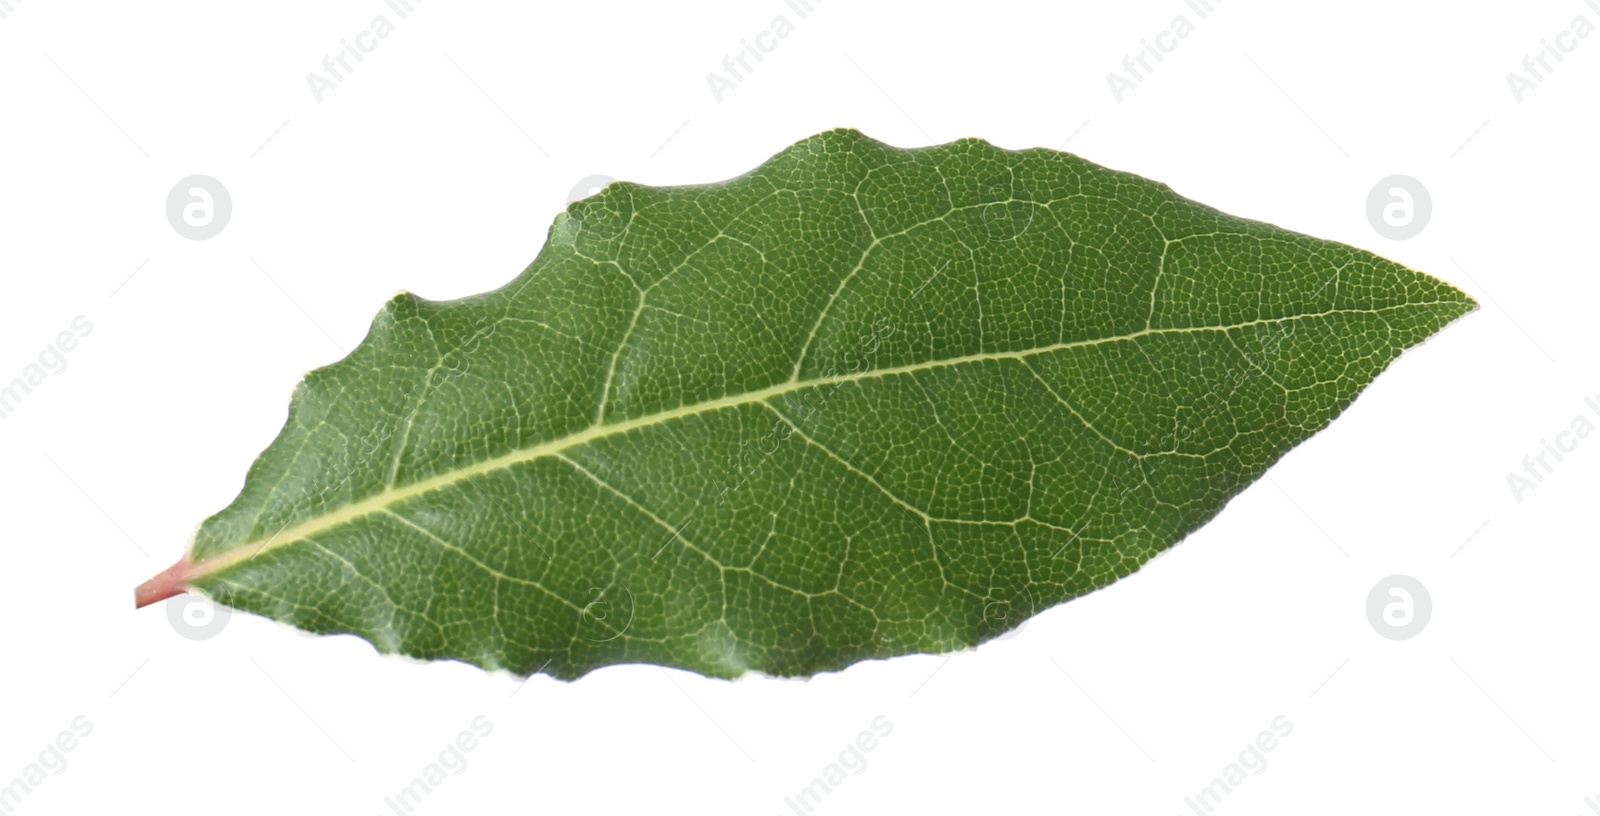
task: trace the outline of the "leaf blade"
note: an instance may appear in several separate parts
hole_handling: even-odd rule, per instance
[[[1048,150],[1004,151],[975,140],[901,151],[848,131],[830,131],[799,143],[750,173],[722,184],[672,189],[615,184],[557,217],[545,249],[519,278],[499,290],[445,305],[397,295],[348,359],[311,373],[296,391],[286,429],[253,466],[239,500],[201,526],[187,556],[189,587],[316,632],[356,632],[385,651],[572,678],[612,662],[658,662],[717,676],[817,673],[872,657],[973,646],[1041,610],[1112,582],[1200,526],[1285,452],[1326,425],[1401,352],[1476,306],[1452,287],[1361,251],[1218,213],[1157,184]]]

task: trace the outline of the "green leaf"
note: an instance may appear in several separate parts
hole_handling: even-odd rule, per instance
[[[1392,360],[1477,305],[1452,286],[1357,249],[1234,217],[1177,196],[1166,186],[1048,149],[1008,151],[974,139],[921,149],[896,149],[846,129],[804,139],[746,175],[723,183],[666,189],[619,182],[558,214],[539,257],[504,289],[448,303],[396,295],[347,359],[308,374],[292,397],[287,425],[251,468],[239,498],[199,528],[184,559],[140,589],[141,604],[187,589],[315,633],[357,633],[383,651],[571,679],[609,663],[652,662],[716,676],[816,674],[871,658],[962,649],[1001,634],[1035,613],[1112,583],[1203,524],[1287,451],[1325,426]]]

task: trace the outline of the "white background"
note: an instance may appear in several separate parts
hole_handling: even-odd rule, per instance
[[[494,730],[414,812],[776,814],[880,714],[895,730],[813,812],[1026,812],[1176,814],[1280,714],[1295,728],[1215,813],[1586,813],[1600,789],[1595,523],[1600,434],[1579,444],[1536,489],[1514,497],[1505,477],[1573,421],[1600,390],[1595,351],[1596,99],[1600,34],[1586,38],[1518,102],[1505,77],[1581,15],[1600,23],[1584,0],[1478,4],[1226,0],[1204,21],[1182,2],[921,4],[827,0],[803,21],[782,1],[523,4],[429,0],[401,21],[379,0],[233,4],[14,0],[0,27],[0,383],[20,374],[80,314],[94,330],[0,425],[4,655],[0,787],[21,773],[78,714],[94,727],[16,813],[191,812],[376,814],[480,714]],[[265,619],[237,613],[215,638],[184,638],[160,606],[134,612],[131,587],[180,557],[193,525],[234,498],[249,463],[280,429],[293,383],[357,345],[381,302],[399,288],[440,300],[496,288],[527,265],[575,182],[596,173],[652,184],[702,183],[742,173],[797,139],[845,124],[902,147],[980,136],[1005,147],[1055,146],[1169,183],[1180,193],[1231,212],[1369,249],[1457,284],[1484,306],[1396,363],[1332,427],[1296,450],[1189,540],[1114,587],[1036,616],[1018,634],[967,653],[872,662],[808,681],[715,681],[649,666],[610,667],[570,684],[383,657],[354,637],[306,638]],[[213,240],[189,241],[168,225],[164,200],[180,177],[214,175],[232,193],[232,222]],[[1432,192],[1433,219],[1416,239],[1390,241],[1368,223],[1366,196],[1381,177],[1413,175]],[[1434,617],[1418,638],[1380,638],[1364,611],[1373,584],[1396,572],[1418,578],[1431,593]],[[1197,27],[1119,104],[1105,77],[1182,13]],[[318,103],[305,77],[382,13],[396,30]],[[718,103],[705,77],[782,13],[796,29]]]

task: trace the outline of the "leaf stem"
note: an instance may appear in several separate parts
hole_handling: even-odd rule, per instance
[[[136,587],[135,592],[136,608],[141,608],[187,592],[189,579],[193,576],[194,570],[185,557],[170,567]]]

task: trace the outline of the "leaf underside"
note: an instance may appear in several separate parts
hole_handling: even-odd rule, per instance
[[[649,662],[716,676],[807,676],[873,658],[964,649],[1005,632],[1033,614],[1114,582],[1202,525],[1287,451],[1324,427],[1397,355],[1476,306],[1454,287],[1358,249],[1227,215],[1177,196],[1166,186],[1047,149],[1008,151],[977,140],[902,150],[841,129],[797,143],[748,174],[724,183],[665,189],[617,182],[557,216],[544,249],[522,274],[499,290],[449,303],[396,295],[347,359],[309,373],[293,393],[287,425],[251,468],[240,497],[197,530],[187,557],[190,587],[223,603],[318,633],[356,633],[384,652],[571,679],[609,664]]]

